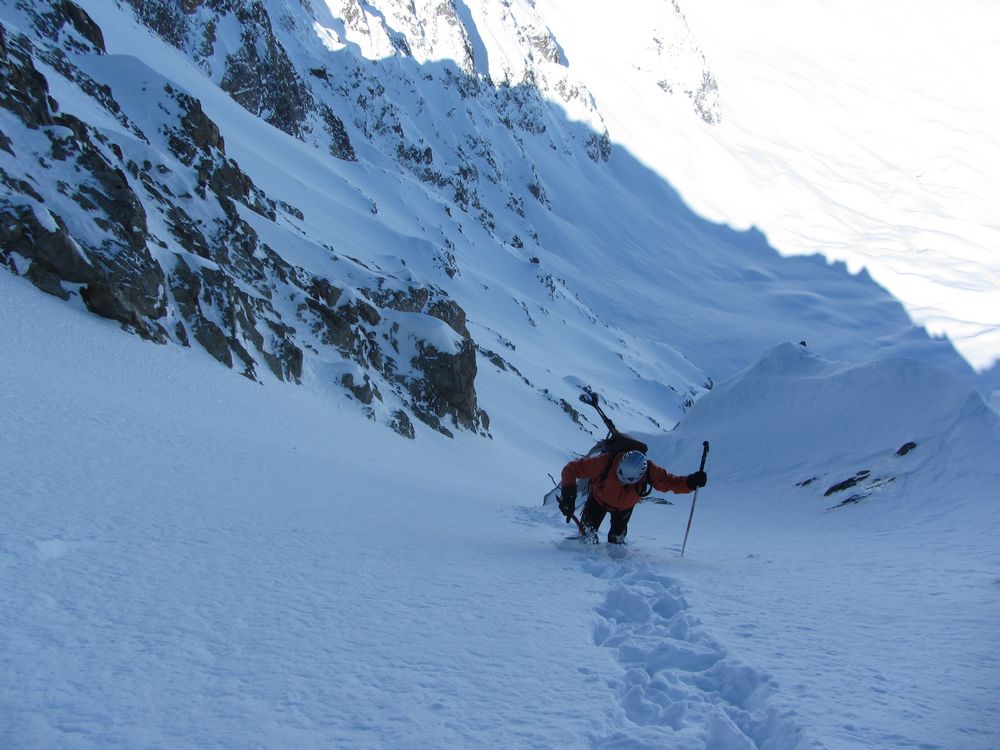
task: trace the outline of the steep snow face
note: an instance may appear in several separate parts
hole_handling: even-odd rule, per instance
[[[942,371],[913,360],[890,359],[859,365],[829,361],[791,342],[774,348],[699,400],[673,433],[649,439],[652,456],[666,466],[689,467],[696,464],[704,440],[709,440],[709,485],[701,491],[685,559],[667,566],[692,587],[691,604],[754,664],[764,664],[785,693],[794,695],[797,712],[824,747],[994,747],[998,709],[983,696],[993,694],[999,673],[997,618],[996,534],[1000,524],[996,488],[1000,482],[1000,420],[969,387]],[[690,505],[683,500],[679,529],[660,525],[679,545]],[[652,505],[642,519],[654,524]]]
[[[356,0],[327,0],[326,5],[333,17],[343,24],[344,40],[356,45],[363,56],[369,59],[378,59],[402,54],[409,55],[421,63],[444,59],[452,60],[466,73],[474,72],[476,64],[469,35],[453,4],[436,0],[421,0],[417,2],[403,2],[391,0],[379,4],[378,8],[370,4]]]
[[[112,325],[0,273],[0,390],[3,520],[0,530],[0,745],[7,747],[552,747],[858,749],[931,747],[994,750],[1000,716],[994,693],[1000,660],[996,613],[1000,429],[973,404],[954,410],[968,391],[921,367],[895,361],[854,369],[783,344],[700,400],[674,432],[651,442],[655,459],[679,474],[695,468],[702,439],[711,440],[708,486],[701,491],[685,558],[678,557],[692,496],[674,496],[675,505],[640,505],[633,514],[625,556],[563,540],[567,525],[539,500],[547,477],[589,442],[558,409],[524,399],[521,382],[492,368],[483,371],[482,392],[515,414],[495,421],[493,441],[467,433],[407,440],[371,422],[348,403],[311,390],[234,377],[198,348],[152,347]],[[885,456],[898,438],[878,423],[871,441],[856,424],[816,432],[815,411],[785,400],[786,391],[864,419],[862,405],[897,392],[893,422],[920,443],[902,457]],[[859,486],[824,498],[823,488],[875,463],[893,467],[898,479],[845,506],[826,510]],[[753,426],[762,413],[799,444],[774,435],[776,460],[768,461]],[[831,471],[822,481],[796,487],[815,468]],[[543,329],[539,346],[555,345],[556,331]]]
[[[461,72],[501,87],[529,86],[563,106],[570,118],[587,123],[598,135],[605,131],[603,121],[588,91],[569,66],[558,43],[531,2],[490,0],[471,4],[433,0],[416,3],[389,0],[375,4],[330,0],[326,4],[332,15],[332,27],[343,27],[345,41],[355,44],[362,57],[371,60],[398,57],[409,57],[421,64],[446,61],[455,64]],[[322,36],[340,38],[336,30],[320,26]]]
[[[673,451],[692,451],[699,445],[686,445],[694,436],[711,434],[714,447],[722,458],[715,468],[716,472],[740,483],[777,475],[801,474],[801,487],[825,491],[851,477],[857,480],[825,495],[832,504],[853,496],[854,502],[930,464],[932,455],[937,463],[948,463],[944,458],[968,451],[966,459],[995,471],[988,456],[1000,446],[996,441],[1000,422],[978,393],[949,373],[916,360],[889,359],[859,364],[827,361],[801,345],[786,343],[769,350],[748,368],[721,383],[697,402],[675,434],[661,441]],[[976,435],[990,436],[984,443]],[[917,472],[910,481],[921,481]]]
[[[43,289],[160,342],[202,347],[252,379],[283,378],[354,400],[361,412],[410,436],[422,429],[489,431],[490,412],[510,413],[504,400],[481,401],[480,390],[496,376],[517,382],[521,400],[556,412],[577,430],[600,429],[574,406],[579,383],[602,383],[617,414],[634,424],[669,427],[712,382],[729,376],[776,341],[805,339],[831,358],[860,361],[888,354],[917,357],[966,376],[970,370],[946,341],[930,339],[871,278],[813,258],[784,258],[756,231],[738,232],[695,215],[665,180],[625,147],[614,145],[584,79],[601,72],[583,55],[568,53],[553,30],[560,19],[545,3],[235,3],[217,0],[186,4],[133,0],[123,8],[89,0],[83,4],[6,2],[0,8],[15,96],[3,100],[0,158],[5,233],[0,253],[7,267]],[[656,88],[645,104],[716,111],[697,84],[712,77],[677,7],[651,4],[636,7],[654,14],[630,74]],[[623,44],[629,25],[620,14],[590,7],[583,17],[606,17],[610,37]],[[619,116],[618,125],[644,132],[659,120]]]
[[[15,26],[1,28],[4,66],[12,81],[27,81],[4,98],[0,120],[8,139],[0,158],[3,180],[2,256],[8,268],[31,279],[39,288],[63,299],[82,302],[87,308],[159,343],[197,344],[253,380],[272,376],[296,382],[325,364],[333,364],[325,376],[349,391],[369,414],[412,436],[409,414],[447,432],[451,409],[470,410],[464,429],[485,430],[488,420],[475,404],[476,350],[465,324],[465,312],[439,288],[408,273],[383,273],[354,259],[340,259],[333,249],[286,225],[284,217],[302,219],[301,210],[268,197],[226,152],[225,137],[197,100],[141,61],[104,54],[102,33],[76,5],[3,9]],[[395,390],[404,402],[412,398],[411,410],[391,395]],[[371,203],[362,203],[361,212],[371,214]]]
[[[0,675],[2,747],[482,747],[889,748],[997,748],[998,419],[968,387],[968,369],[947,342],[929,339],[870,277],[818,258],[782,258],[760,233],[720,227],[692,213],[639,146],[655,143],[684,151],[691,145],[646,110],[707,126],[706,59],[673,5],[592,3],[504,2],[156,2],[0,2],[0,258],[16,276],[0,272],[0,457]],[[676,474],[694,470],[704,440],[712,446],[686,558],[678,558],[691,496],[636,509],[625,559],[563,541],[568,526],[539,500],[548,477],[604,430],[576,401],[581,383],[595,384],[619,427],[646,434],[654,458]],[[605,40],[624,45],[634,9],[657,13],[621,66]],[[581,48],[574,31],[604,25],[613,33]],[[175,345],[151,347],[117,326]]]
[[[633,123],[641,128],[658,128],[660,137],[669,138],[675,126],[666,110],[695,116],[707,125],[717,124],[722,117],[719,88],[712,70],[678,3],[658,0],[641,0],[629,3],[628,8],[616,8],[597,1],[569,2],[562,0],[540,0],[536,5],[538,12],[550,24],[571,63],[572,70],[585,82],[592,82],[597,88],[599,110],[615,120],[615,139],[632,149],[638,144],[625,137]],[[631,112],[618,108],[623,96],[645,101],[645,105]],[[655,141],[646,140],[636,153],[645,159],[649,150],[655,150]],[[649,112],[660,114],[649,119]]]
[[[631,18],[641,17],[639,39],[646,31],[644,4],[630,4],[628,15],[578,11],[582,4],[566,0],[541,0],[537,5],[595,98],[613,137],[675,185],[701,214],[740,227],[758,226],[784,255],[820,253],[857,271],[863,267],[904,304],[909,315],[935,335],[947,335],[976,370],[985,371],[1000,357],[1000,277],[994,255],[1000,241],[994,208],[1000,196],[1000,147],[994,135],[1000,127],[1000,99],[983,93],[992,90],[992,71],[1000,68],[1000,7],[989,0],[968,1],[944,16],[935,2],[863,3],[808,3],[780,0],[752,4],[726,0],[682,4],[683,13],[718,86],[718,114],[711,126],[658,91],[655,77],[641,74],[660,65],[655,54],[633,34],[614,34],[616,15],[627,30]],[[1000,387],[996,370],[983,384]]]

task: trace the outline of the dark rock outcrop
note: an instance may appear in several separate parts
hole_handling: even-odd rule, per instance
[[[416,434],[406,410],[381,405],[388,390],[421,420],[446,434],[453,428],[486,431],[489,418],[476,406],[474,347],[463,310],[438,287],[399,282],[350,259],[341,260],[351,284],[344,285],[292,265],[264,241],[249,220],[275,222],[279,215],[302,221],[302,211],[270,199],[227,153],[223,134],[194,97],[168,84],[146,88],[142,94],[160,114],[156,132],[142,132],[106,88],[77,68],[66,50],[102,54],[104,45],[99,27],[78,7],[62,0],[51,0],[33,10],[35,39],[0,28],[0,62],[5,84],[0,93],[0,106],[24,127],[41,135],[29,148],[0,132],[0,149],[17,159],[0,168],[0,263],[46,292],[67,300],[76,295],[94,312],[156,342],[202,347],[218,361],[255,380],[268,371],[278,379],[301,382],[311,355],[330,352],[361,367],[362,374],[343,376],[338,382],[374,416],[379,412],[392,429],[411,439]],[[309,113],[315,113],[342,137],[334,146],[343,158],[355,158],[342,122],[314,103],[278,42],[262,5],[190,0],[178,6],[158,2],[133,0],[139,16],[173,44],[185,46],[198,29],[193,12],[210,6],[235,15],[245,29],[243,50],[228,62],[224,84],[239,90],[245,107],[269,111],[276,125],[297,136],[307,136]],[[61,112],[36,61],[45,60],[119,122],[129,137],[120,137]],[[438,351],[393,316],[398,311],[441,320],[463,339],[456,355]],[[392,344],[403,338],[414,342],[420,355],[406,358]],[[429,148],[421,159],[433,160]]]
[[[140,20],[167,42],[180,49],[189,51],[217,80],[221,88],[244,108],[285,132],[299,139],[313,142],[316,126],[324,131],[327,151],[338,158],[354,162],[357,157],[344,123],[329,106],[316,100],[307,82],[296,68],[275,31],[274,22],[265,5],[257,0],[245,2],[230,0],[186,0],[179,5],[161,0],[127,0]],[[216,51],[217,18],[234,21],[240,30],[240,46],[228,52],[219,70],[212,69]],[[329,76],[315,76],[316,68],[308,74],[329,84]],[[201,8],[214,11],[214,15],[195,13]]]

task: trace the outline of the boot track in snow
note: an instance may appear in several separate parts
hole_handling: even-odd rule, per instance
[[[740,662],[705,630],[684,597],[680,582],[656,571],[660,564],[651,562],[636,545],[584,544],[573,538],[553,541],[557,548],[575,553],[582,571],[610,584],[603,601],[596,606],[592,629],[594,646],[611,650],[623,671],[608,679],[605,669],[586,667],[580,671],[606,679],[617,703],[610,711],[607,734],[590,736],[594,748],[664,748],[730,750],[801,750],[823,746],[807,736],[792,710],[780,707],[774,697],[778,687],[771,675]],[[534,509],[524,509],[524,524],[543,520]]]

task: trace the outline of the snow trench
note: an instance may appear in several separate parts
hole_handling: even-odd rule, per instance
[[[582,570],[611,584],[603,601],[595,609],[593,644],[611,650],[624,672],[610,682],[617,698],[609,734],[590,737],[593,748],[655,748],[733,750],[789,750],[818,746],[806,737],[793,711],[778,707],[772,698],[778,686],[768,674],[738,661],[702,627],[683,595],[678,581],[657,573],[649,563],[628,551],[623,558],[605,544],[580,551]]]

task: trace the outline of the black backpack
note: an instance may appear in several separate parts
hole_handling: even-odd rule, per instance
[[[648,447],[644,442],[625,434],[615,431],[596,444],[589,455],[608,454],[608,460],[603,472],[594,480],[597,484],[603,487],[611,471],[616,457],[625,452],[632,451],[639,451],[645,455],[648,451]],[[639,485],[639,492],[642,497],[648,496],[653,490],[645,476]]]
[[[609,457],[606,467],[595,481],[603,487],[609,475],[615,459],[620,454],[634,449],[644,454],[648,454],[648,446],[640,440],[619,432],[612,422],[599,406],[599,396],[589,386],[585,386],[579,398],[581,402],[593,407],[598,413],[609,430],[607,437],[597,443],[587,455],[592,456],[607,453]],[[653,491],[646,476],[640,481],[639,492],[642,497],[648,496]]]

